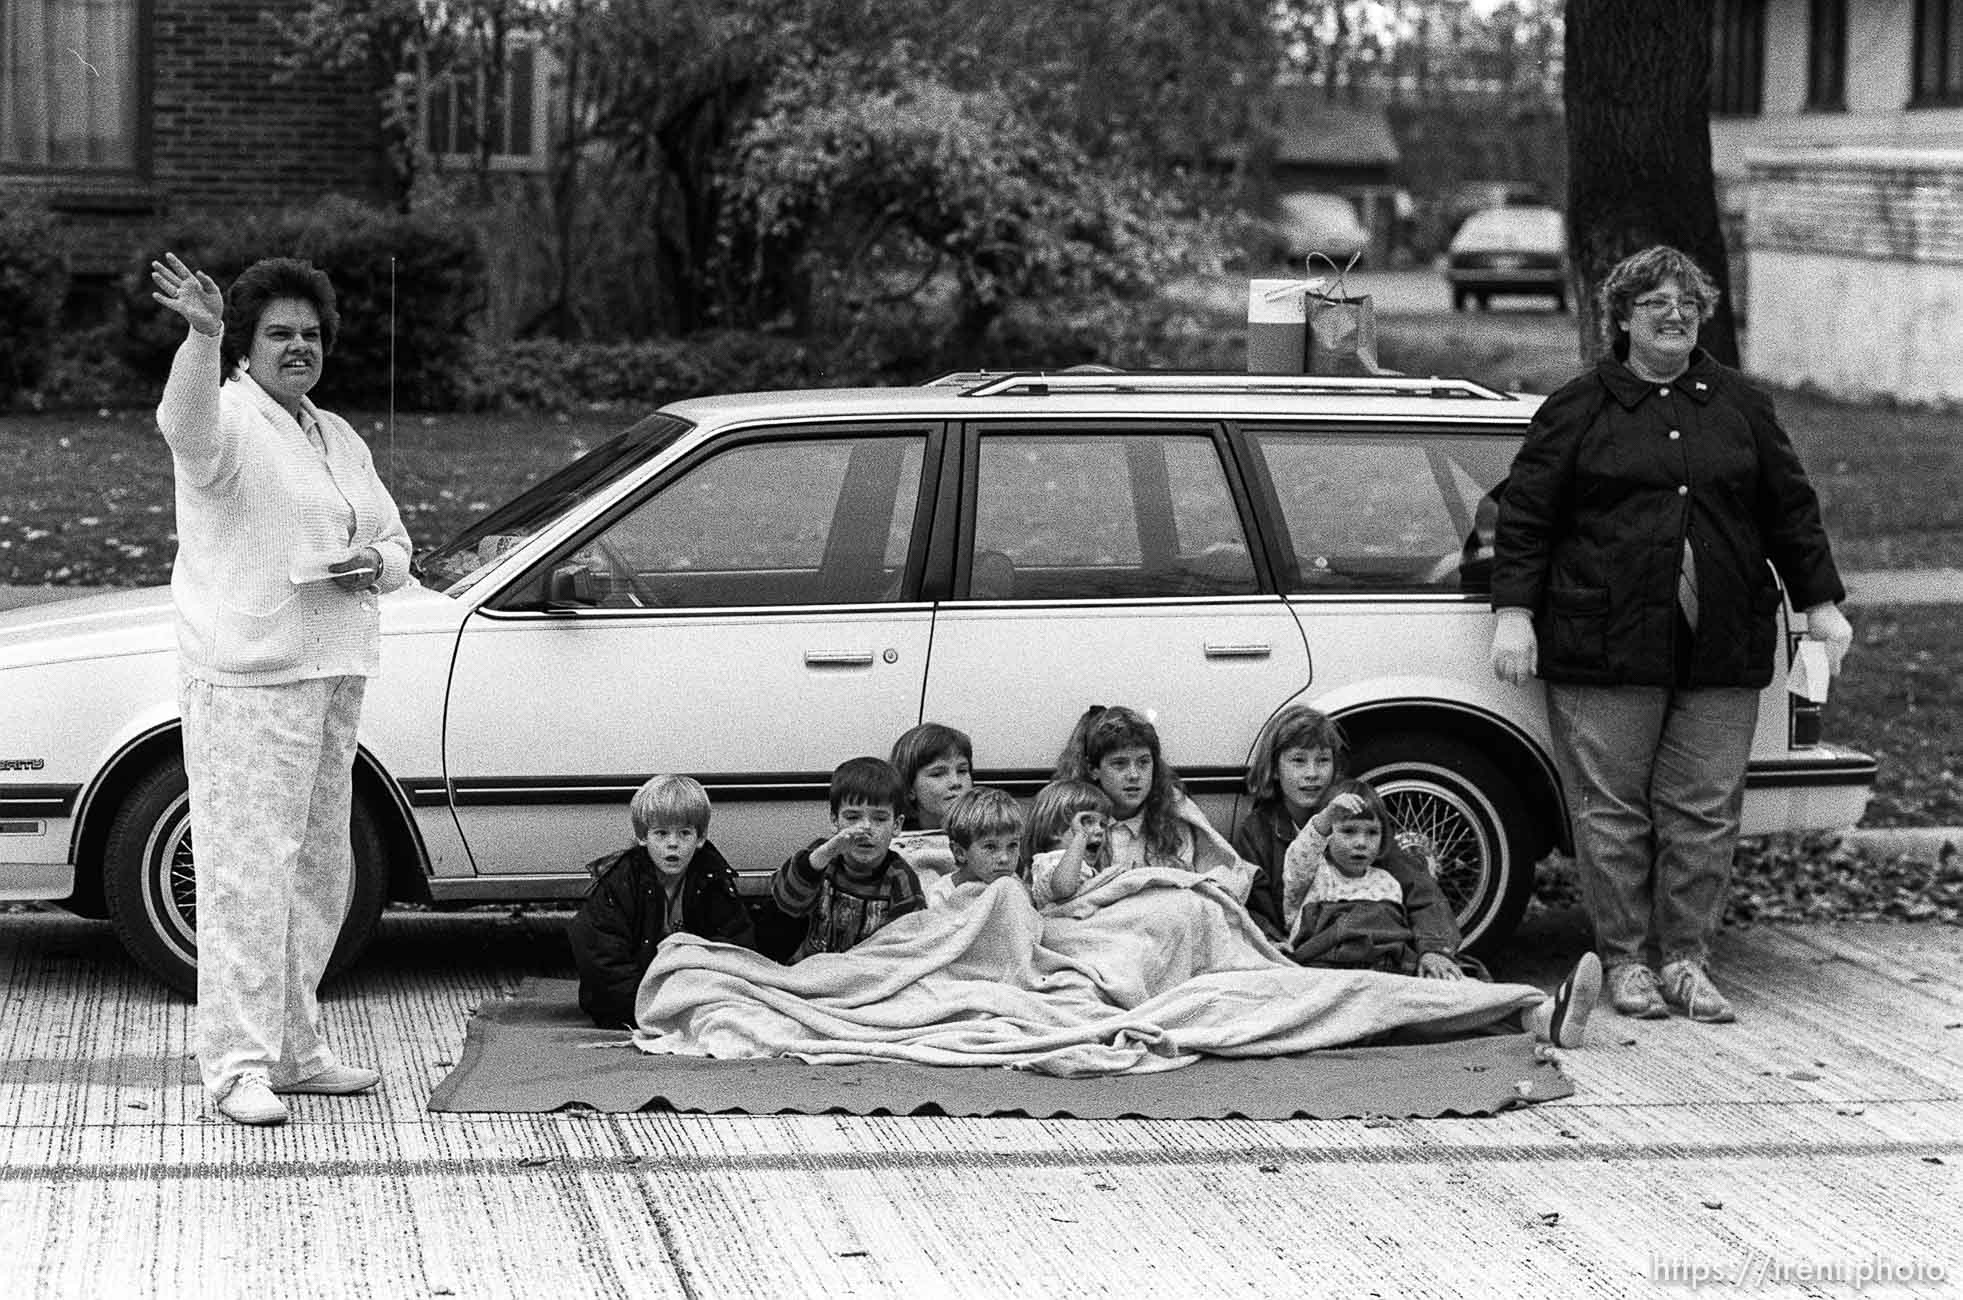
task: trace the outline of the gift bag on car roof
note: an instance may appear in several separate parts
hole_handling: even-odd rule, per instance
[[[1327,256],[1322,258],[1337,272],[1333,286],[1324,278],[1308,280],[1304,290],[1306,323],[1306,374],[1361,376],[1396,374],[1378,365],[1373,303],[1369,293],[1351,294],[1347,285],[1347,272],[1355,265],[1356,257],[1339,269]],[[1310,254],[1310,263],[1322,254]]]

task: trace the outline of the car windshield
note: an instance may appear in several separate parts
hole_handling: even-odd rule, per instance
[[[1496,249],[1526,251],[1541,251],[1561,248],[1564,238],[1562,216],[1558,211],[1544,208],[1513,207],[1488,209],[1469,217],[1452,242],[1455,248]]]
[[[685,420],[657,414],[638,423],[565,466],[531,488],[470,525],[446,543],[420,555],[414,573],[427,586],[452,596],[466,590],[501,557],[637,466],[663,451],[693,426]]]

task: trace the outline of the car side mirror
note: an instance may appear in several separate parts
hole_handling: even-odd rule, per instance
[[[598,607],[599,597],[594,572],[585,565],[575,563],[558,566],[551,571],[547,580],[546,611]]]

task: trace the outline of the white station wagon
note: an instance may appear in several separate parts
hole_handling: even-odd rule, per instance
[[[649,774],[685,771],[710,789],[714,838],[759,897],[772,868],[823,825],[828,771],[846,757],[879,753],[923,718],[947,722],[974,736],[979,780],[1027,796],[1045,781],[1071,724],[1090,703],[1128,703],[1155,718],[1169,759],[1223,830],[1243,809],[1242,776],[1257,731],[1281,706],[1304,701],[1339,719],[1353,748],[1352,771],[1377,783],[1402,828],[1420,835],[1470,944],[1489,949],[1513,930],[1531,894],[1534,862],[1570,839],[1538,688],[1505,686],[1487,668],[1492,502],[1538,401],[1455,380],[1072,372],[950,376],[918,388],[741,395],[679,402],[651,415],[419,558],[419,582],[383,600],[383,668],[365,706],[353,825],[358,880],[336,965],[353,960],[390,899],[449,905],[575,898],[586,888],[585,862],[628,841],[626,801]],[[168,590],[151,588],[0,614],[0,899],[45,900],[112,921],[132,955],[180,990],[194,987],[195,903]],[[1788,697],[1782,670],[1764,699],[1748,780],[1745,833],[1841,828],[1859,819],[1876,771],[1871,757],[1818,743],[1818,708]],[[1791,656],[1799,619],[1787,609],[1782,655]]]

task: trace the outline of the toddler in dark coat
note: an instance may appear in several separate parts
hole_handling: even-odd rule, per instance
[[[753,921],[737,893],[734,871],[707,837],[710,807],[705,789],[690,777],[663,775],[650,779],[635,795],[630,809],[636,844],[620,853],[597,860],[588,867],[596,878],[568,933],[579,973],[579,1003],[597,1024],[607,1027],[632,1026],[638,988],[662,940],[678,931],[751,948],[755,947]]]

